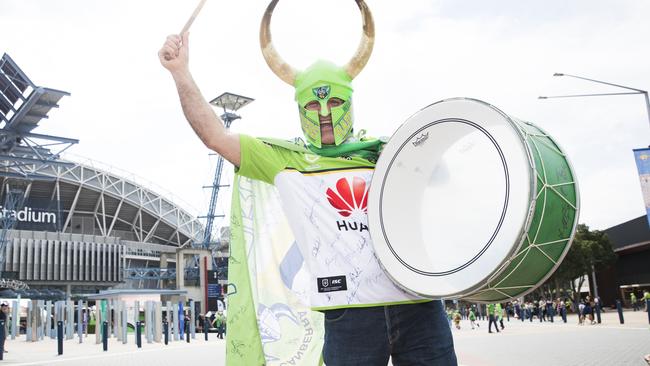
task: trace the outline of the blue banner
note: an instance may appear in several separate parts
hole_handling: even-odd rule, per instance
[[[639,177],[648,220],[649,225],[650,227],[650,148],[645,148],[641,149],[635,149],[633,150],[637,167],[639,173]]]
[[[183,338],[182,334],[186,333],[185,332],[185,319],[184,315],[183,302],[179,301],[178,305],[178,310],[179,328],[181,336],[181,340]]]
[[[221,286],[218,284],[209,284],[207,285],[208,293],[208,298],[215,298],[219,297],[220,294],[221,296]]]

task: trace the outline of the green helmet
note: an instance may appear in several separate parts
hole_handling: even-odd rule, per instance
[[[296,91],[295,96],[298,106],[302,130],[308,142],[318,148],[322,147],[320,127],[319,114],[326,116],[330,113],[327,102],[332,98],[338,98],[344,101],[342,105],[331,108],[331,116],[335,145],[339,145],[347,139],[352,133],[353,126],[352,93],[351,78],[344,69],[329,62],[320,60],[315,63],[305,70],[297,74],[295,84]],[[320,102],[320,112],[306,109],[305,106],[312,101]]]
[[[329,113],[328,102],[331,98],[335,97],[345,101],[342,105],[331,108],[332,126],[336,145],[340,145],[352,134],[353,116],[351,95],[353,90],[350,82],[358,75],[366,64],[373,50],[375,34],[374,21],[371,13],[364,0],[355,0],[362,16],[363,31],[360,44],[355,54],[345,66],[339,67],[325,61],[318,61],[304,71],[298,71],[282,59],[273,45],[270,25],[273,12],[279,0],[271,0],[263,16],[260,28],[260,47],[265,60],[273,72],[282,80],[296,88],[295,98],[299,105],[301,127],[309,143],[319,148],[323,147],[322,143],[319,114]],[[307,110],[306,104],[315,101],[320,102],[320,112]]]

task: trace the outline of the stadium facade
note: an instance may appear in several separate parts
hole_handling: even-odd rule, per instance
[[[32,288],[57,288],[70,293],[90,293],[109,288],[176,288],[173,276],[166,279],[158,275],[163,256],[165,268],[176,269],[175,255],[178,248],[190,246],[194,243],[201,243],[203,238],[203,226],[197,218],[167,198],[136,182],[114,173],[91,161],[63,166],[47,165],[37,173],[51,179],[23,180],[16,178],[0,177],[3,201],[6,202],[7,188],[19,186],[24,193],[24,203],[15,209],[0,208],[0,218],[12,214],[16,224],[7,234],[4,275],[24,282]],[[139,275],[151,268],[154,275]]]

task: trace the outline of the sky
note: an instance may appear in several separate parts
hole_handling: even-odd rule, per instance
[[[531,2],[510,0],[493,1],[431,0],[387,1],[367,0],[376,24],[376,45],[369,63],[354,81],[355,128],[366,128],[371,136],[390,136],[408,116],[427,105],[451,97],[472,97],[491,103],[509,115],[535,123],[552,135],[567,153],[576,172],[581,196],[580,222],[602,230],[645,214],[645,210],[632,150],[650,145],[650,118],[642,95],[538,100],[537,96],[621,92],[625,90],[567,77],[552,77],[557,71],[645,90],[650,89],[649,2],[641,0],[598,1],[588,0]],[[202,187],[211,184],[217,159],[201,143],[184,119],[172,78],[159,62],[156,54],[168,34],[178,33],[194,9],[197,1],[163,0],[130,1],[122,0],[0,0],[0,52],[7,52],[37,85],[70,92],[35,132],[80,139],[80,143],[69,150],[71,154],[92,159],[133,174],[196,215],[206,214],[210,191]],[[233,124],[233,131],[258,136],[289,138],[301,135],[292,88],[282,82],[268,69],[259,49],[258,30],[267,1],[208,1],[190,29],[190,70],[208,101],[227,91],[256,99],[238,112],[242,118]],[[282,57],[297,68],[304,68],[320,57],[344,65],[356,50],[361,32],[359,11],[352,0],[281,0],[272,21],[273,40]],[[224,188],[217,214],[227,212],[230,192]],[[232,180],[232,169],[228,166],[223,179]]]

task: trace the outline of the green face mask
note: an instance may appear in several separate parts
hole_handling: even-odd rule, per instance
[[[347,74],[344,69],[325,61],[319,61],[297,75],[295,83],[296,92],[295,97],[298,104],[302,130],[308,142],[318,148],[322,147],[320,128],[319,115],[327,116],[330,112],[328,108],[328,102],[333,98],[338,98],[344,101],[342,105],[335,107],[331,107],[331,116],[335,145],[339,145],[351,135],[353,126],[352,93],[351,79]],[[320,111],[308,110],[304,107],[309,103],[315,101],[320,104]]]

